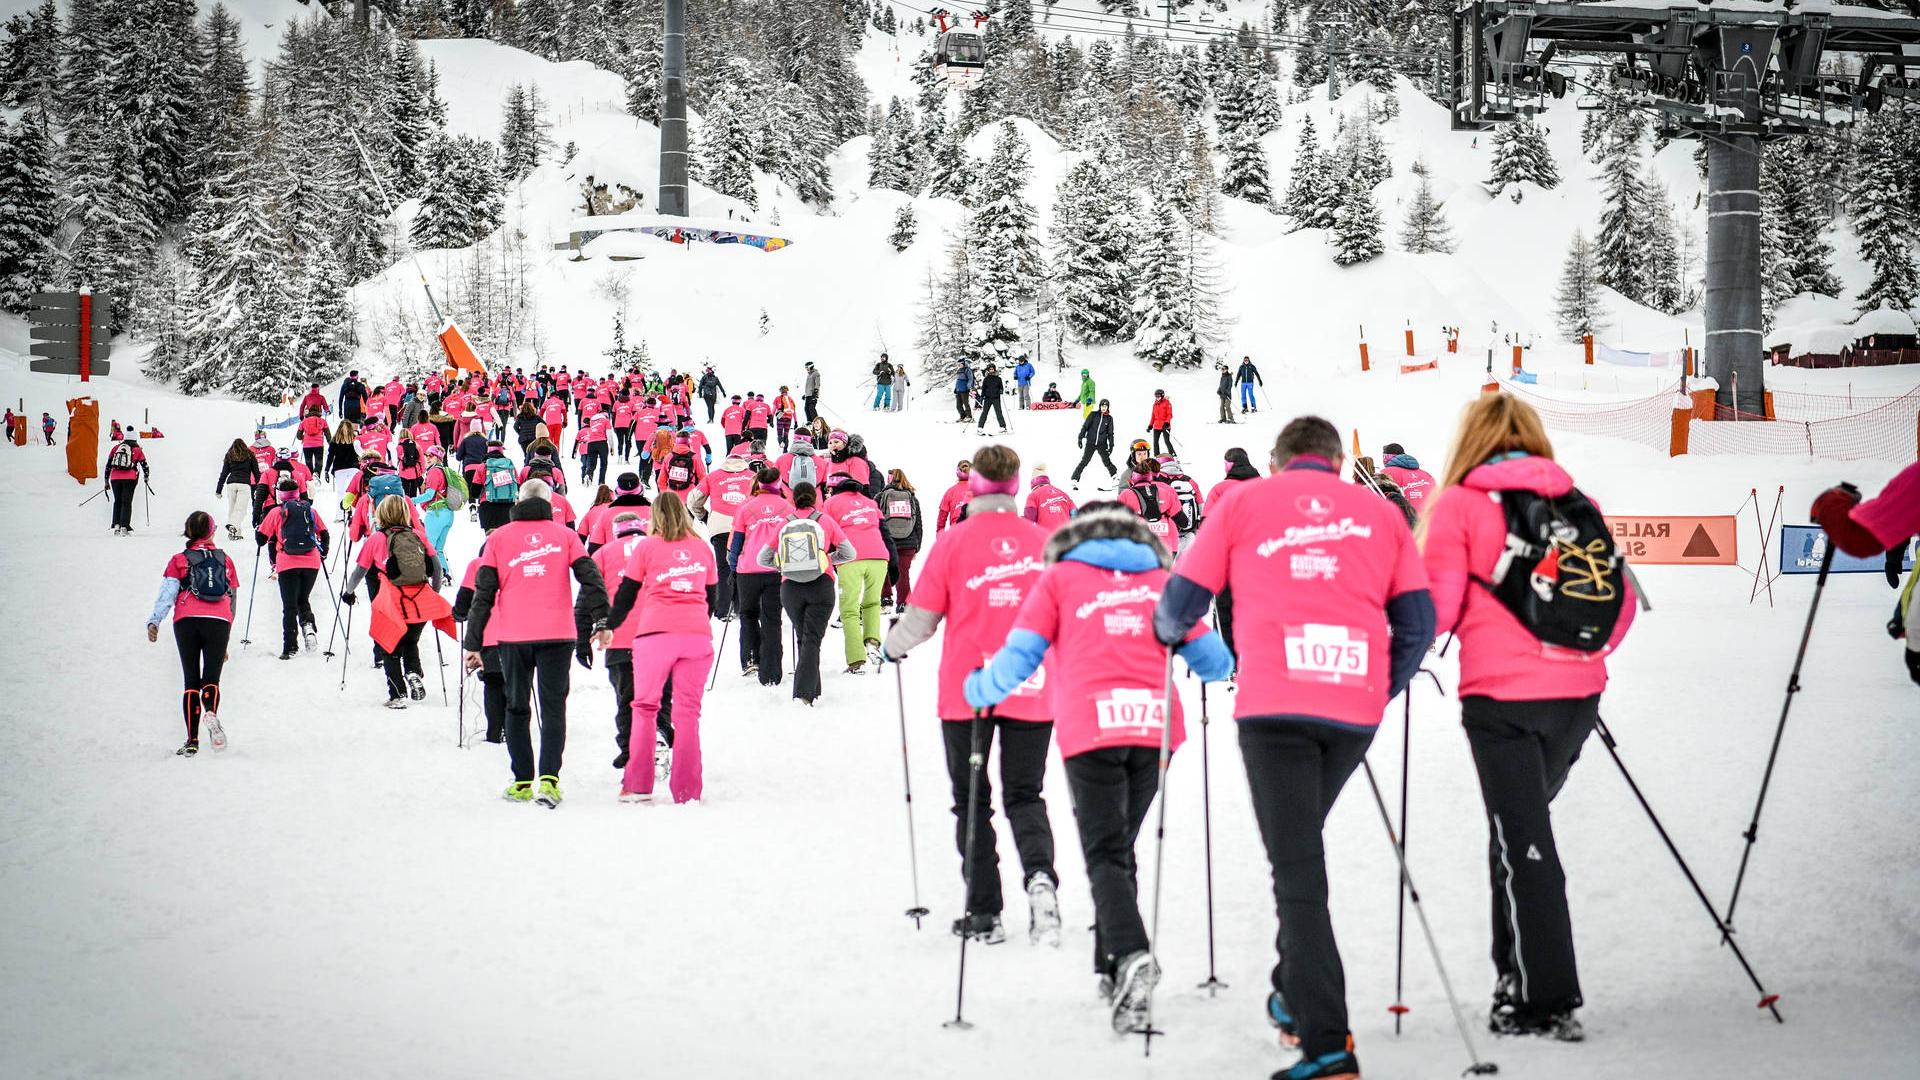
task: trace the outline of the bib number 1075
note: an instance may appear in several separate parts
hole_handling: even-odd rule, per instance
[[[1103,730],[1130,728],[1162,728],[1166,722],[1166,701],[1151,691],[1142,689],[1116,688],[1095,702],[1098,727]]]
[[[1369,670],[1369,652],[1366,633],[1350,627],[1328,624],[1287,625],[1284,629],[1284,642],[1289,678],[1293,680],[1347,685],[1364,682]]]

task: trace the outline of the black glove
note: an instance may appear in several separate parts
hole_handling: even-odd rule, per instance
[[[591,643],[590,639],[580,641],[576,647],[575,656],[581,666],[589,670],[593,669],[593,660]]]
[[[1904,654],[1907,667],[1911,677],[1916,684],[1920,684],[1920,652],[1908,648]]]
[[[1885,574],[1890,587],[1899,589],[1901,581],[1901,577],[1904,570],[1904,560],[1907,544],[1903,542],[1888,548],[1885,559]]]
[[[351,607],[356,603],[357,597],[356,593],[350,591],[342,594],[341,600],[346,606]]]
[[[318,550],[324,560],[328,556],[330,547],[330,533],[321,533],[318,542]]]

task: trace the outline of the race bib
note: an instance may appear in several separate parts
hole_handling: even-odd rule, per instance
[[[687,480],[689,474],[687,469],[683,467],[675,466],[669,469],[669,479],[674,482],[679,483]]]
[[[1360,685],[1367,681],[1370,655],[1366,633],[1353,628],[1339,625],[1310,623],[1283,626],[1283,638],[1289,679],[1295,681],[1325,683],[1340,685]]]
[[[911,505],[909,501],[904,499],[889,500],[887,511],[887,516],[891,518],[911,518]]]
[[[1117,733],[1124,729],[1162,729],[1166,722],[1166,701],[1151,690],[1132,688],[1115,688],[1095,700],[1097,724],[1102,733]]]

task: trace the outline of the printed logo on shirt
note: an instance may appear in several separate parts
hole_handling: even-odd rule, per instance
[[[703,587],[703,583],[698,584],[688,579],[691,575],[704,575],[707,569],[704,563],[677,566],[669,568],[656,575],[654,579],[656,583],[665,583],[671,592],[691,593],[698,587]],[[679,552],[682,559],[686,557],[686,552]]]
[[[1323,521],[1330,517],[1334,509],[1333,501],[1317,495],[1309,494],[1297,497],[1294,504],[1297,511],[1312,521]]]
[[[1077,618],[1085,619],[1098,611],[1130,604],[1147,603],[1158,603],[1161,593],[1150,585],[1140,585],[1133,588],[1103,591],[1077,607],[1075,613]]]
[[[513,557],[508,564],[509,569],[519,568],[522,563],[548,555],[561,553],[564,549],[556,544],[548,543],[535,548],[530,548]],[[539,572],[544,573],[544,564],[534,564],[541,568]],[[530,574],[534,572],[534,567],[529,567],[526,571]]]
[[[1032,573],[1042,573],[1045,569],[1044,562],[1032,556],[1025,556],[1017,561],[985,567],[977,574],[967,579],[964,585],[969,589],[976,590],[985,585],[998,583],[1010,578]]]
[[[1262,557],[1269,557],[1276,551],[1291,547],[1301,547],[1353,538],[1367,539],[1372,536],[1371,526],[1355,524],[1352,518],[1343,518],[1336,522],[1321,525],[1299,526],[1289,526],[1281,536],[1270,538],[1260,543],[1255,551]]]
[[[1321,580],[1328,582],[1339,575],[1339,561],[1337,555],[1317,553],[1305,553],[1290,556],[1290,568],[1292,580],[1300,581]]]
[[[1011,539],[1004,537],[999,537],[992,541],[993,550],[1000,558],[1011,558],[1017,550],[1017,544]]]

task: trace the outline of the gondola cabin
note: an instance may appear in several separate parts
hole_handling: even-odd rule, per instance
[[[984,28],[989,16],[984,12],[978,11],[971,14],[972,28],[962,28],[953,22],[953,15],[943,10],[936,10],[931,14],[936,23],[937,34],[933,62],[935,72],[957,86],[969,86],[980,79],[986,65],[986,44]]]

